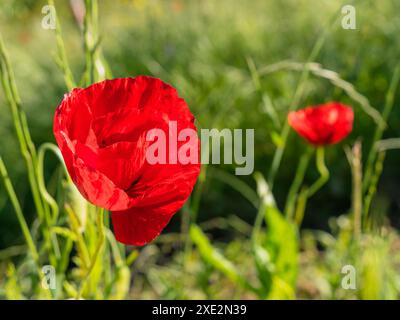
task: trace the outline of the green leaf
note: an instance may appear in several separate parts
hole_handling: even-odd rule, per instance
[[[190,229],[190,236],[192,240],[197,247],[199,251],[201,256],[205,262],[212,266],[219,271],[224,274],[233,282],[241,286],[256,292],[258,289],[253,288],[251,284],[241,275],[232,262],[225,257],[215,248],[211,244],[206,236],[202,231],[197,225],[192,225]]]
[[[274,198],[267,183],[262,175],[259,173],[254,176],[257,182],[257,188],[261,203],[260,212],[263,216],[267,227],[266,232],[259,241],[253,242],[253,253],[258,274],[259,279],[263,287],[263,293],[267,298],[274,299],[279,297],[294,298],[295,287],[298,270],[298,237],[296,225],[285,218],[276,206]]]
[[[268,295],[268,299],[273,300],[284,300],[295,299],[295,288],[284,280],[278,276],[273,276],[271,290]]]
[[[292,223],[287,221],[277,208],[269,206],[265,211],[265,219],[267,226],[267,230],[263,244],[263,247],[268,251],[271,256],[271,260],[275,267],[274,273],[290,285],[294,286],[296,281],[298,270],[298,235],[296,226]]]
[[[262,292],[262,296],[267,296],[271,288],[272,284],[272,280],[275,267],[272,261],[271,262],[271,257],[268,251],[263,247],[259,245],[255,244],[253,247],[253,252],[255,264],[259,280],[263,288]]]

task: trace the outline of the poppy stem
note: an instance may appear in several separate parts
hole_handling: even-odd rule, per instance
[[[330,175],[325,163],[325,151],[324,147],[319,147],[317,148],[316,157],[316,164],[318,171],[320,175],[319,179],[312,185],[310,186],[308,190],[307,195],[309,197],[313,196],[318,190],[324,186],[329,179]]]
[[[295,213],[295,220],[296,224],[300,227],[303,219],[307,203],[307,200],[311,197],[326,184],[329,179],[330,175],[329,171],[326,166],[325,161],[325,151],[324,147],[318,147],[316,151],[316,166],[320,176],[309,188],[304,188],[300,193],[298,197]]]
[[[313,148],[307,147],[307,149],[302,156],[299,162],[296,172],[295,177],[289,190],[289,191],[284,211],[288,220],[292,220],[296,201],[299,191],[304,179],[305,173],[308,167],[311,156],[313,152]]]

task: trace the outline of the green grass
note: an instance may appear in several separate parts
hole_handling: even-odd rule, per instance
[[[58,16],[56,32],[40,28],[41,8],[47,1],[10,0],[0,11],[0,25],[3,42],[0,52],[2,88],[0,95],[0,168],[2,180],[0,184],[0,298],[83,298],[92,299],[119,298],[254,298],[399,299],[400,293],[399,234],[399,154],[393,142],[394,150],[378,149],[381,139],[397,139],[400,135],[399,83],[400,20],[396,15],[400,8],[396,0],[372,1],[352,1],[357,11],[357,30],[343,30],[340,25],[342,1],[287,0],[283,1],[181,1],[144,0],[109,2],[84,0],[89,9],[80,30],[66,3],[55,0]],[[232,165],[204,167],[198,184],[184,211],[191,213],[191,222],[185,214],[176,215],[169,227],[154,243],[138,250],[117,244],[110,230],[107,212],[104,221],[99,220],[98,210],[83,200],[64,171],[52,134],[53,112],[65,93],[76,84],[83,86],[112,75],[116,78],[144,74],[159,77],[176,87],[196,117],[199,128],[255,128],[255,176],[235,177]],[[307,156],[305,143],[289,129],[286,119],[287,111],[336,99],[353,106],[355,111],[354,131],[346,141],[337,145]],[[40,267],[49,263],[56,266],[58,289],[50,292],[40,286]],[[341,285],[343,265],[353,264],[357,271],[357,290],[344,290]],[[299,157],[305,153],[303,164],[299,166]]]

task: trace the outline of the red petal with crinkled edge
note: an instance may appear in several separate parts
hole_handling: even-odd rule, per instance
[[[125,244],[140,246],[149,242],[159,235],[168,223],[174,214],[182,207],[192,190],[194,182],[197,178],[199,172],[195,167],[188,171],[183,171],[162,181],[161,177],[157,180],[159,183],[150,188],[141,185],[135,188],[135,197],[140,197],[143,201],[130,209],[123,211],[112,211],[112,221],[117,240]],[[168,169],[162,175],[168,175]]]
[[[139,77],[108,80],[94,84],[84,89],[75,89],[65,96],[56,112],[54,120],[54,133],[71,177],[78,189],[87,200],[96,205],[112,211],[114,229],[118,240],[127,244],[141,245],[150,241],[160,233],[176,211],[180,209],[189,196],[200,172],[200,163],[180,164],[159,164],[151,165],[146,162],[146,151],[149,145],[145,138],[148,131],[155,128],[161,129],[165,132],[169,143],[168,130],[169,121],[175,121],[179,132],[184,129],[196,130],[193,116],[183,99],[179,97],[175,89],[158,79],[144,76]],[[197,136],[194,141],[199,151],[199,142]],[[179,141],[177,151],[185,142]]]
[[[317,146],[324,145],[334,144],[339,142],[345,138],[352,131],[354,114],[352,108],[343,104],[336,102],[332,102],[312,107],[308,107],[297,111],[289,112],[288,119],[289,124],[296,132],[310,143]]]

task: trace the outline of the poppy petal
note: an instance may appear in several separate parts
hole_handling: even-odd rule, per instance
[[[118,241],[127,245],[141,246],[151,241],[158,236],[168,223],[177,209],[170,210],[169,213],[161,214],[158,209],[152,207],[142,208],[135,207],[124,211],[112,212],[112,222],[116,239]]]
[[[296,132],[310,143],[316,146],[334,144],[339,142],[345,138],[352,130],[353,120],[354,116],[353,111],[350,107],[337,102],[331,102],[325,104],[312,107],[308,107],[297,111],[290,112],[288,116],[288,123]]]

